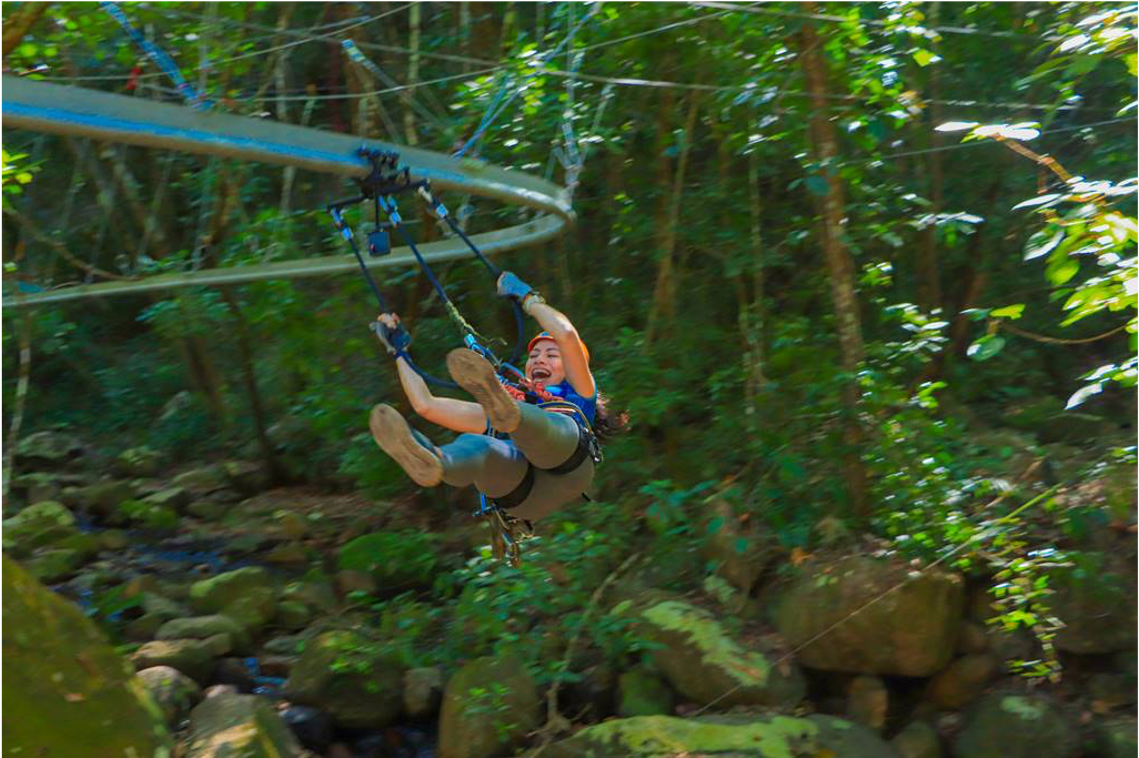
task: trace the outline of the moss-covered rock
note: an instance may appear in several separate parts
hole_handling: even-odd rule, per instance
[[[1100,654],[1135,649],[1137,615],[1134,558],[1119,559],[1098,552],[1080,553],[1074,567],[1057,573],[1053,578],[1054,593],[1048,601],[1052,611],[1066,625],[1056,633],[1055,644],[1058,649],[1079,654]]]
[[[244,628],[231,617],[219,614],[213,615],[173,619],[163,624],[156,634],[156,639],[161,640],[192,639],[206,639],[218,634],[226,634],[230,636],[234,649],[240,652],[248,647],[250,639]]]
[[[285,600],[278,604],[275,619],[277,625],[287,630],[296,631],[304,628],[313,620],[313,614],[303,602]]]
[[[179,513],[185,512],[192,496],[182,487],[165,487],[142,497],[143,502]]]
[[[846,715],[851,720],[879,732],[884,728],[889,709],[889,690],[880,678],[871,676],[859,676],[852,680],[847,691],[847,706]]]
[[[891,744],[901,758],[942,758],[942,751],[939,738],[935,729],[924,721],[913,721],[904,728],[891,740]]]
[[[408,670],[405,674],[403,697],[404,712],[409,717],[419,719],[428,718],[436,714],[440,706],[444,685],[444,678],[442,670],[438,667],[422,667]]]
[[[2,521],[3,549],[8,552],[19,555],[25,555],[37,548],[52,544],[78,532],[75,528],[76,519],[71,511],[63,504],[57,501],[43,501],[25,507],[15,515]]]
[[[402,702],[402,684],[405,668],[395,656],[384,651],[379,644],[352,630],[334,630],[322,634],[308,642],[300,658],[290,672],[284,691],[292,702],[320,708],[330,714],[339,726],[350,728],[377,728],[389,725],[399,713]]]
[[[215,658],[219,656],[213,643],[206,640],[178,639],[180,640],[152,641],[140,646],[131,656],[131,661],[138,670],[159,666],[169,666],[189,676],[199,683],[205,684],[213,670]]]
[[[298,758],[306,753],[270,701],[254,695],[222,694],[206,699],[191,712],[191,727],[185,758]]]
[[[366,534],[349,541],[339,549],[337,556],[337,567],[341,570],[350,570],[366,573],[374,579],[378,590],[402,590],[430,584],[439,565],[435,536],[418,531],[378,532]]]
[[[26,503],[35,503],[57,499],[62,490],[62,485],[59,474],[55,472],[31,472],[15,477],[12,482],[12,492],[23,494]]]
[[[191,586],[190,595],[191,604],[195,611],[202,614],[211,614],[221,612],[252,591],[272,588],[272,581],[267,571],[259,567],[247,567],[224,573],[196,582]]]
[[[210,465],[189,470],[175,476],[170,482],[173,486],[182,488],[198,494],[206,494],[213,491],[229,487],[229,480],[223,467],[219,465]]]
[[[132,481],[107,479],[70,490],[67,495],[69,505],[73,505],[102,518],[106,518],[113,515],[118,505],[123,501],[133,499],[137,493],[136,487]]]
[[[675,697],[668,685],[644,667],[638,667],[620,675],[618,679],[618,692],[617,715],[623,718],[656,715],[672,715]]]
[[[865,727],[828,716],[816,715],[805,718],[796,718],[770,713],[762,714],[685,719],[665,716],[649,716],[615,720],[588,727],[566,740],[552,744],[546,752],[549,758],[634,758],[638,756],[714,755],[718,758],[793,758],[797,756],[832,756],[844,758],[898,758],[888,744]]]
[[[784,660],[776,665],[773,657],[762,651],[747,648],[731,637],[710,612],[661,593],[651,593],[645,601],[621,612],[635,614],[639,634],[661,647],[652,652],[653,661],[677,692],[697,703],[706,704],[715,701],[722,706],[741,705],[793,705],[803,698],[806,683],[792,660]]]
[[[115,473],[128,478],[139,477],[152,477],[158,474],[164,462],[164,458],[162,454],[146,446],[128,448],[119,454],[112,465]]]
[[[55,758],[87,758],[93,744],[106,756],[167,756],[173,745],[160,712],[126,660],[118,654],[95,624],[77,607],[44,588],[16,563],[4,556],[2,563],[3,603],[3,735],[5,755],[49,755]]]
[[[81,458],[84,451],[83,445],[75,436],[59,431],[42,431],[27,436],[19,441],[16,452],[16,458],[26,468],[59,469]]]
[[[174,510],[168,507],[135,499],[129,499],[120,503],[115,509],[110,519],[112,523],[165,531],[171,531],[176,530],[180,522],[178,515]]]
[[[1139,741],[1137,741],[1137,723],[1134,715],[1114,718],[1097,723],[1094,728],[1094,736],[1095,748],[1099,751],[1095,754],[1103,758],[1133,758],[1139,751]]]
[[[28,572],[39,581],[49,584],[53,584],[69,577],[76,573],[85,563],[85,556],[81,551],[70,549],[49,548],[38,551],[26,564]]]
[[[814,567],[791,585],[779,601],[775,616],[776,628],[795,649],[803,665],[830,671],[918,676],[930,676],[948,664],[954,652],[964,601],[964,582],[959,574],[935,569],[915,570],[901,564],[862,557],[854,557]]]
[[[162,711],[166,724],[176,730],[183,719],[187,716],[194,705],[201,700],[201,688],[192,679],[176,669],[165,666],[156,666],[139,671],[138,676],[149,694]]]
[[[991,655],[982,653],[962,656],[954,661],[930,680],[925,696],[941,710],[958,710],[980,695],[987,684],[999,672],[999,662]]]
[[[445,688],[439,722],[438,758],[491,758],[513,754],[529,732],[538,726],[540,702],[534,681],[518,660],[511,657],[500,656],[478,658],[467,663],[452,676]]]
[[[230,485],[236,490],[246,496],[254,495],[267,489],[270,483],[269,473],[263,464],[251,461],[226,461],[221,464],[224,473]]]
[[[711,501],[705,511],[706,517],[702,525],[705,537],[701,552],[702,557],[714,565],[716,574],[745,594],[750,592],[755,583],[775,554],[773,540],[758,529],[752,519],[743,524],[736,516],[730,503],[722,499]]]
[[[971,758],[1071,758],[1078,754],[1078,739],[1074,725],[1065,713],[1046,696],[1002,693],[994,693],[978,699],[967,713],[955,743],[955,755]]]

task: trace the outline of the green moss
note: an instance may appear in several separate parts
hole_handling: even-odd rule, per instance
[[[1007,696],[1002,699],[1000,704],[1002,709],[1008,712],[1027,720],[1039,720],[1045,716],[1046,709],[1043,703],[1037,702],[1018,696]]]
[[[709,753],[738,751],[766,758],[793,758],[803,754],[804,741],[810,741],[812,754],[815,748],[813,743],[818,731],[818,726],[806,720],[774,715],[769,721],[735,725],[711,723],[664,716],[647,716],[606,722],[583,730],[576,738],[617,745],[632,755],[682,752],[693,750]]]
[[[722,670],[743,686],[761,687],[767,683],[771,666],[763,655],[745,650],[724,634],[717,623],[705,612],[692,606],[674,601],[665,601],[649,607],[643,614],[646,619],[661,628],[686,633],[699,650],[704,661]]]

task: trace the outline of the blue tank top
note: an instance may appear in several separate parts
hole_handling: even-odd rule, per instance
[[[597,395],[596,388],[593,396],[587,399],[578,394],[567,380],[563,380],[561,383],[545,387],[546,391],[558,398],[571,403],[579,408],[589,421],[590,425],[594,424],[597,401]]]

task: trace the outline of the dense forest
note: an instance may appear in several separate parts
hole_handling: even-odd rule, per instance
[[[301,127],[399,151],[414,177],[416,149],[448,156],[466,177],[533,175],[557,186],[571,222],[555,238],[490,254],[573,320],[610,413],[626,427],[607,441],[589,495],[536,522],[518,561],[501,560],[474,488],[418,487],[372,438],[369,409],[388,402],[437,445],[455,436],[415,414],[387,349],[370,329],[381,309],[360,270],[200,285],[194,275],[353,254],[325,208],[360,189],[343,174],[14,127],[15,103],[5,94],[3,144],[3,730],[5,755],[114,756],[801,756],[845,758],[1130,758],[1136,751],[1137,8],[1130,2],[417,2],[3,3],[4,82],[62,86],[58,107],[90,90],[129,98],[130,109],[173,104],[196,126],[215,113]],[[504,353],[515,338],[514,316],[483,264],[464,256],[369,269],[424,371],[445,378],[458,314]],[[528,224],[539,212],[482,192],[439,192],[452,225],[408,195],[402,226],[421,245]],[[360,240],[374,231],[368,202],[344,211]]]

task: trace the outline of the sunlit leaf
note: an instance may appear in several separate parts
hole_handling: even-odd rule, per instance
[[[978,361],[984,361],[993,357],[1001,351],[1005,345],[1005,341],[1002,337],[995,335],[987,335],[972,343],[967,350],[967,356]]]
[[[950,121],[935,127],[935,131],[944,132],[961,131],[971,129],[980,125],[978,122],[968,122]]]
[[[1093,395],[1100,393],[1103,388],[1101,383],[1095,383],[1086,386],[1074,393],[1069,399],[1064,409],[1067,410],[1082,404],[1085,400]]]
[[[1022,202],[1014,206],[1011,210],[1017,210],[1023,208],[1050,205],[1054,204],[1064,197],[1062,194],[1044,194]]]
[[[1064,229],[1060,229],[1049,238],[1046,231],[1042,231],[1035,234],[1029,240],[1024,257],[1025,262],[1048,254],[1064,239],[1066,233]]]
[[[1015,304],[993,310],[991,314],[993,317],[1006,318],[1013,320],[1019,319],[1023,313],[1025,306],[1024,304]]]

